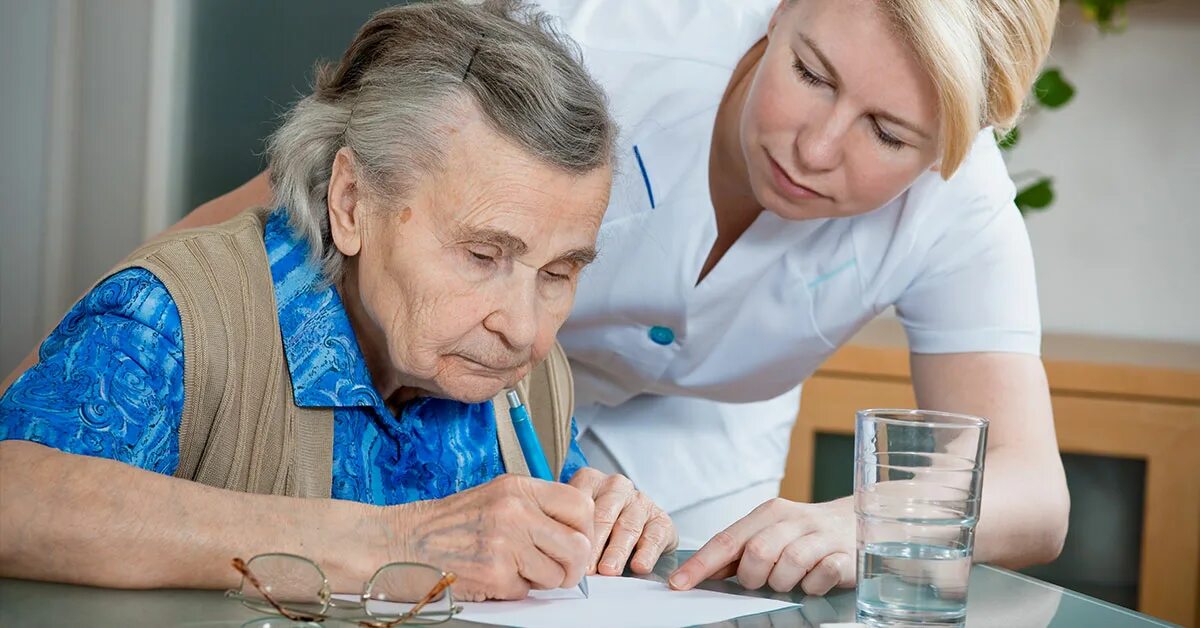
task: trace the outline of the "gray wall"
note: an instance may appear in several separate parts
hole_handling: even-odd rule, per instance
[[[248,2],[240,0],[205,0],[193,18],[191,65],[188,88],[189,110],[183,169],[184,207],[194,207],[240,184],[265,168],[262,142],[276,126],[277,117],[310,89],[313,65],[318,59],[337,60],[361,25],[376,10],[397,3],[384,0],[352,0],[329,2],[322,0],[279,0]]]
[[[0,112],[0,208],[0,372],[7,373],[61,317],[68,305],[104,271],[143,239],[146,132],[153,0],[109,0],[103,3],[74,0],[1,0],[0,9]]]
[[[151,0],[107,0],[103,2],[79,2],[78,71],[75,76],[77,88],[77,110],[72,189],[74,196],[70,221],[71,266],[67,292],[72,302],[98,279],[100,274],[143,241],[144,187],[151,36]]]
[[[7,372],[16,361],[10,356],[23,355],[42,332],[38,317],[43,283],[38,272],[27,272],[36,265],[29,262],[39,259],[44,226],[42,207],[46,204],[44,169],[47,154],[45,137],[48,125],[50,54],[53,12],[53,3],[21,0],[0,0],[0,87],[0,111],[5,112],[0,118],[0,269],[0,371]]]

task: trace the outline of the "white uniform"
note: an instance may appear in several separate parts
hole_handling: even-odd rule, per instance
[[[929,171],[906,192],[879,210],[849,218],[787,221],[765,210],[698,286],[696,281],[717,235],[707,180],[710,140],[719,101],[740,57],[764,34],[776,0],[546,0],[541,3],[580,46],[586,65],[607,91],[621,132],[618,142],[618,168],[611,201],[599,237],[600,258],[582,276],[575,308],[559,336],[574,366],[582,441],[594,464],[621,470],[677,519],[683,547],[696,546],[770,496],[777,494],[799,401],[799,386],[832,352],[872,318],[893,304],[907,331],[912,351],[923,353],[998,351],[1038,354],[1040,330],[1032,256],[1024,224],[1012,201],[1015,191],[990,131],[982,132],[961,168],[948,183]]]

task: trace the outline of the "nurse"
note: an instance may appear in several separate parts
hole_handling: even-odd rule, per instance
[[[908,333],[916,398],[922,407],[982,415],[992,420],[976,559],[1015,567],[1051,560],[1059,553],[1066,531],[1069,502],[1039,350],[1040,328],[1032,252],[993,133],[1013,124],[1050,45],[1058,4],[1055,0],[773,0],[611,2],[581,1],[544,2],[582,47],[585,63],[609,93],[626,159],[601,231],[599,264],[581,279],[580,298],[559,336],[574,364],[584,449],[593,465],[625,474],[669,511],[679,530],[682,547],[705,545],[670,581],[686,589],[707,578],[737,575],[742,585],[819,593],[855,583],[855,522],[850,498],[822,504],[796,504],[776,498],[799,401],[799,384],[867,322],[892,306]]]
[[[855,523],[850,499],[808,505],[777,499],[803,380],[863,325],[893,306],[908,335],[915,392],[920,407],[982,415],[991,419],[983,511],[975,547],[976,559],[1014,567],[1054,559],[1065,537],[1069,504],[1040,354],[1040,326],[1031,249],[992,130],[1011,126],[1048,50],[1058,7],[1056,0],[662,0],[649,2],[546,0],[540,3],[579,44],[585,63],[607,91],[620,128],[620,167],[599,239],[600,257],[582,278],[575,307],[559,337],[574,366],[581,443],[593,466],[626,476],[672,515],[684,547],[705,547],[674,574],[672,586],[689,588],[706,578],[736,574],[745,586],[820,593],[854,583]],[[213,223],[270,198],[262,176],[185,217],[182,227]],[[627,544],[612,542],[594,556],[599,573],[619,573],[631,556],[635,571],[650,567]],[[597,520],[613,520],[622,504],[597,504]]]

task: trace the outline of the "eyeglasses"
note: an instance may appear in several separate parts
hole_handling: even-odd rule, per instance
[[[278,614],[292,621],[305,622],[320,622],[329,619],[354,622],[369,628],[390,628],[401,624],[418,625],[438,624],[447,621],[463,609],[453,603],[450,586],[456,580],[455,575],[421,563],[390,563],[380,568],[367,582],[357,600],[334,599],[327,577],[316,563],[301,556],[283,553],[269,553],[255,556],[248,561],[235,557],[231,564],[243,577],[239,588],[227,591],[225,596],[239,600],[247,607],[260,612]]]

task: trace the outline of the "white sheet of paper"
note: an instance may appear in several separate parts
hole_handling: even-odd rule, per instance
[[[567,625],[576,628],[608,628],[613,626],[654,628],[706,624],[797,606],[789,602],[701,590],[673,591],[666,584],[637,578],[588,576],[589,598],[584,598],[578,588],[531,592],[527,599],[518,601],[494,601],[475,603],[462,603],[464,610],[457,618],[474,622],[528,628],[560,628]]]

